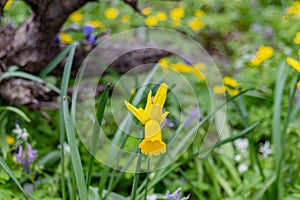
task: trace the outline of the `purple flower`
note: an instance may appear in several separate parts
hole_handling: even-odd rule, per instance
[[[96,37],[93,35],[92,34],[93,30],[95,29],[92,25],[88,24],[84,26],[83,29],[84,34],[87,41],[92,44],[96,44],[97,42]]]
[[[173,128],[175,126],[174,122],[170,119],[165,119],[165,121],[164,121],[166,125],[170,128]]]
[[[166,199],[180,200],[180,195],[179,193],[182,188],[179,187],[175,192],[171,194],[169,191],[169,189],[166,194],[163,198]],[[183,197],[182,200],[186,200],[190,197],[189,196],[187,197]]]
[[[28,174],[29,172],[29,167],[33,162],[37,156],[37,150],[34,150],[31,145],[27,142],[26,143],[26,150],[23,150],[23,146],[21,145],[19,146],[17,155],[16,156],[17,162],[22,163],[24,167],[24,169]]]
[[[264,31],[264,35],[267,37],[272,37],[274,35],[273,30],[271,27],[266,27]]]
[[[83,27],[83,31],[86,37],[88,37],[90,34],[91,36],[91,34],[94,29],[91,25],[88,24]]]
[[[199,123],[202,119],[202,117],[200,112],[200,108],[198,107],[194,107],[190,112],[188,116],[188,118],[185,124],[186,127],[190,127],[193,120],[197,120]]]

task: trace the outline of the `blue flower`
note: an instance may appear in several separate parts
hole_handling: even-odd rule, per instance
[[[86,37],[90,36],[92,32],[94,29],[91,25],[88,24],[83,27],[83,31]]]

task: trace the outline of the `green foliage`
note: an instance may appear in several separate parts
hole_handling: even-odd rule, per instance
[[[0,76],[0,82],[12,77],[19,77],[38,82],[45,82],[49,88],[60,94],[61,111],[43,111],[50,119],[43,118],[40,112],[29,110],[25,107],[11,107],[0,99],[0,145],[1,149],[0,170],[0,199],[23,199],[27,198],[44,199],[130,199],[144,199],[146,195],[156,195],[158,199],[162,199],[167,190],[173,192],[181,186],[181,197],[190,195],[190,199],[300,199],[299,173],[300,169],[299,122],[300,111],[299,92],[295,84],[299,79],[296,70],[286,64],[286,57],[297,58],[299,45],[293,41],[300,28],[298,14],[289,14],[288,10],[292,5],[292,1],[225,1],[193,1],[184,0],[180,1],[141,1],[140,6],[144,10],[152,8],[148,16],[141,16],[121,1],[90,2],[77,11],[84,16],[77,23],[70,17],[60,31],[71,34],[73,41],[80,41],[70,45],[59,55],[37,76],[23,72],[15,66]],[[101,24],[93,30],[92,35],[98,36],[98,42],[103,41],[108,35],[138,27],[150,26],[146,21],[149,16],[156,16],[158,12],[164,12],[167,16],[166,21],[158,21],[155,26],[176,30],[189,36],[201,43],[216,60],[222,75],[228,75],[237,81],[239,95],[232,98],[227,90],[227,118],[223,135],[212,134],[210,139],[219,141],[216,145],[205,147],[213,150],[206,156],[198,157],[204,137],[209,126],[208,122],[216,113],[210,110],[211,104],[205,82],[198,79],[192,73],[188,74],[182,73],[190,82],[197,96],[201,109],[202,121],[195,123],[189,129],[184,126],[185,121],[181,119],[182,107],[189,107],[189,99],[180,99],[173,93],[168,94],[165,109],[170,112],[168,118],[174,123],[173,127],[164,127],[163,139],[169,143],[175,136],[181,140],[172,153],[164,155],[172,157],[184,147],[192,136],[196,135],[193,142],[186,152],[166,167],[150,173],[131,174],[125,172],[131,162],[137,163],[136,159],[125,161],[115,152],[110,152],[119,164],[125,167],[120,172],[94,160],[92,155],[81,142],[76,134],[73,118],[75,102],[69,110],[71,98],[67,96],[67,88],[73,81],[70,74],[75,48],[81,42],[87,42],[82,28],[93,21]],[[112,100],[107,87],[98,105],[98,119],[107,137],[117,146],[127,151],[136,151],[139,140],[135,137],[127,135],[123,132],[131,127],[129,121],[136,122],[127,114],[119,127],[113,119]],[[28,130],[30,143],[38,150],[38,158],[30,167],[30,174],[25,172],[22,165],[15,160],[19,144],[13,131],[16,120]],[[159,70],[157,65],[148,74],[140,74],[136,80],[136,85],[144,85],[131,94],[130,101],[135,105],[143,107],[149,90],[156,91],[157,87],[150,83],[154,73]],[[13,1],[11,8],[6,8],[3,23],[18,26],[30,15],[31,9],[22,1]],[[271,46],[275,54],[255,66],[251,63],[261,46]],[[68,58],[62,80],[48,75],[66,55]],[[196,17],[195,10],[200,10],[205,14],[198,17],[205,25],[196,31],[188,24]],[[183,17],[177,21],[170,17],[171,10],[181,6],[185,12]],[[104,12],[109,8],[115,8],[118,14],[115,19],[109,19]],[[104,84],[120,78],[114,74],[109,74],[99,81]],[[242,150],[238,147],[239,139],[248,140],[248,147]],[[173,64],[183,62],[182,58],[172,57],[167,60]],[[260,150],[267,141],[270,142],[269,154]],[[91,125],[94,130],[94,139],[99,137],[99,127]],[[180,44],[181,49],[190,49],[189,44]],[[14,138],[16,143],[8,143],[7,136]],[[132,89],[124,85],[124,91],[128,92]],[[161,39],[168,39],[161,36],[155,36]],[[144,156],[139,162],[145,162]],[[138,127],[142,124],[136,123]]]

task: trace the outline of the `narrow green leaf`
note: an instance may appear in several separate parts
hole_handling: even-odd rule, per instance
[[[44,69],[40,72],[39,77],[44,78],[61,62],[63,60],[73,47],[73,45],[70,45],[68,46],[55,57]]]
[[[47,82],[39,77],[28,73],[19,71],[11,72],[8,71],[8,72],[3,73],[0,77],[0,82],[4,79],[10,77],[18,77],[26,79],[40,83],[45,83],[45,86],[54,91],[58,93],[60,93],[60,89],[56,87],[56,86],[52,84]]]
[[[5,110],[13,112],[17,114],[22,117],[25,121],[30,122],[31,122],[31,121],[24,112],[19,109],[15,107],[9,106],[1,106],[0,108],[0,112],[1,110]]]
[[[91,150],[89,159],[88,168],[86,179],[87,183],[86,182],[87,188],[88,188],[90,184],[91,180],[94,162],[94,154],[96,150],[97,144],[99,141],[99,139],[102,121],[106,105],[109,93],[110,85],[108,83],[100,99],[99,100],[98,109],[96,114],[96,118],[97,120],[94,125],[92,139]]]

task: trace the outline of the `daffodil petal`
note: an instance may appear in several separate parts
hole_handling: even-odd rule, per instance
[[[167,84],[163,83],[164,84],[161,84],[154,98],[153,103],[154,104],[158,104],[162,106],[164,105],[166,98],[166,96],[168,88]]]
[[[162,123],[165,119],[169,113],[170,112],[166,112],[162,114],[162,117],[160,123]]]
[[[144,114],[144,110],[140,108],[138,109],[131,104],[127,101],[124,101],[125,104],[127,108],[140,122],[144,124],[145,123],[145,119],[143,118]]]
[[[144,112],[144,116],[143,116],[145,120],[145,121],[149,119],[150,118],[149,114],[150,116],[150,110],[153,104],[152,103],[152,91],[150,90],[147,97],[147,100]]]
[[[166,145],[162,140],[162,135],[160,131],[159,133],[151,137],[144,138],[140,144],[139,143],[139,148],[141,148],[141,153],[157,156],[161,154],[166,152]]]
[[[158,104],[153,105],[150,109],[149,114],[150,119],[153,120],[160,122],[161,122],[162,118],[162,106]]]
[[[145,130],[145,138],[150,138],[159,134],[161,134],[161,130],[160,123],[158,121],[150,120],[147,123],[146,121]]]

